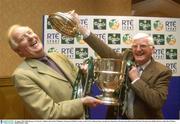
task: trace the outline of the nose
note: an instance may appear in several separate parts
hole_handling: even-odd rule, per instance
[[[32,40],[33,38],[33,34],[29,33],[27,33],[24,35],[28,40]]]
[[[137,46],[136,50],[139,51],[142,49],[140,45],[137,45]]]

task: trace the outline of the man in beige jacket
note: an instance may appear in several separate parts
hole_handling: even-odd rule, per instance
[[[70,60],[65,56],[59,53],[55,53],[47,54],[44,52],[42,44],[37,34],[30,28],[26,26],[14,25],[9,29],[8,35],[10,47],[20,56],[25,58],[23,62],[18,66],[12,75],[12,79],[18,92],[25,104],[28,109],[32,114],[33,118],[56,119],[77,119],[84,118],[84,106],[95,106],[102,103],[101,101],[92,97],[88,96],[81,98],[75,99],[71,99],[73,90],[73,84],[77,76],[78,68],[72,64]]]

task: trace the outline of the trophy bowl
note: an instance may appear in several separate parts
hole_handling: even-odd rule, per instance
[[[50,23],[53,29],[54,29],[60,33],[66,36],[71,37],[75,37],[78,33],[77,28],[78,28],[76,20],[75,22],[73,18],[71,15],[71,14],[75,12],[73,11],[71,11],[66,13],[60,12],[58,12],[50,14],[49,13],[48,20]]]
[[[96,97],[104,102],[105,105],[120,105],[121,102],[119,98],[115,95],[115,91],[120,90],[124,81],[126,65],[126,62],[120,59],[104,58],[102,59],[95,59],[94,62],[94,70],[95,82],[100,90],[102,91],[102,94],[97,96]]]

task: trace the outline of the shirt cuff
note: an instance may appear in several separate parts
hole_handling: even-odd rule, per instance
[[[83,39],[86,39],[90,34],[91,33],[89,29],[88,29],[81,35],[83,35]]]

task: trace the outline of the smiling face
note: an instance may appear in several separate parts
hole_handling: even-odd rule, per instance
[[[19,26],[19,27],[14,28],[11,33],[11,37],[14,42],[15,42],[16,46],[13,50],[18,53],[21,57],[32,58],[38,58],[44,56],[44,52],[42,44],[38,36],[33,31],[33,30],[28,27],[23,26]]]
[[[133,55],[136,63],[140,65],[142,65],[149,61],[151,58],[154,51],[154,47],[153,45],[149,43],[147,35],[146,37],[142,37],[134,40],[132,46]]]

